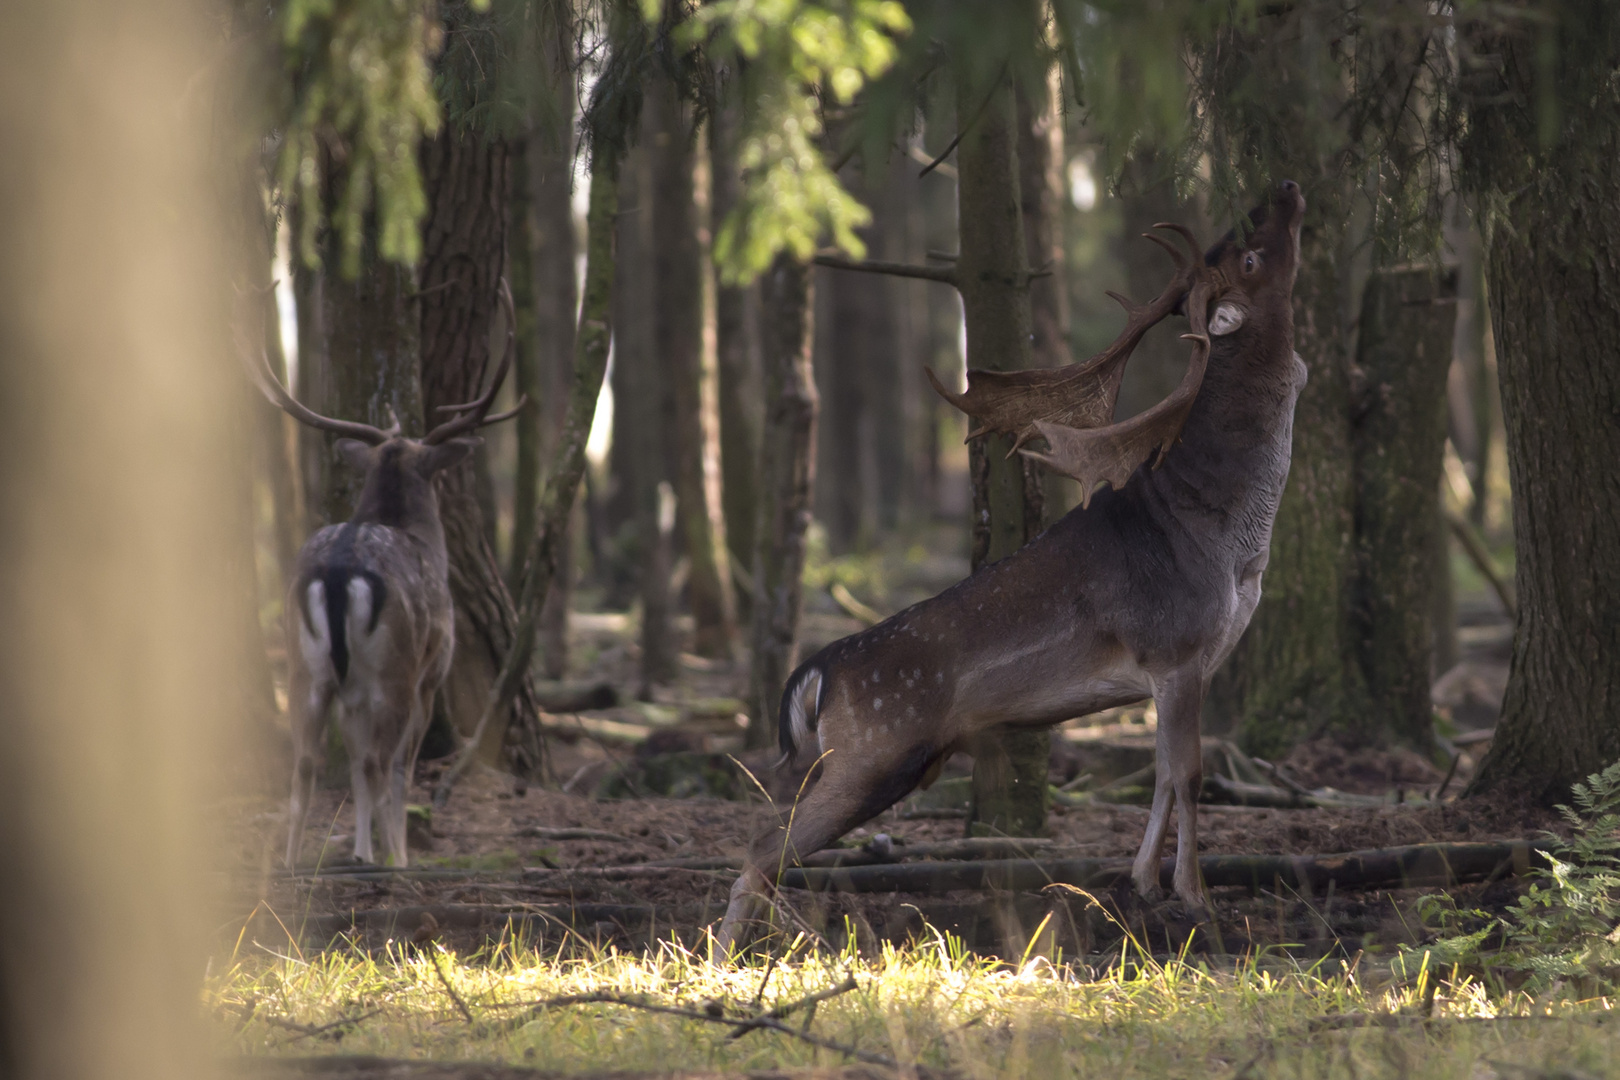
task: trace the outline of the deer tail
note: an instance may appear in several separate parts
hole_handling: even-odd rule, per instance
[[[820,710],[824,677],[820,666],[810,663],[800,667],[789,679],[785,688],[779,712],[779,735],[780,747],[784,754],[784,761],[791,760],[816,728]]]

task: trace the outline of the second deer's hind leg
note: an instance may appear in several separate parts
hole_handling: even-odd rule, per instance
[[[716,939],[722,955],[744,946],[769,908],[769,896],[783,869],[821,848],[894,804],[914,788],[938,752],[921,745],[902,755],[830,752],[823,761],[821,778],[797,806],[776,808],[781,820],[757,836],[750,846],[743,872],[732,889],[728,908]]]

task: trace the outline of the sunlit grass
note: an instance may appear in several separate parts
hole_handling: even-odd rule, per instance
[[[776,959],[729,967],[673,942],[636,956],[584,946],[562,956],[512,941],[467,958],[435,946],[277,954],[261,948],[237,956],[205,986],[205,1003],[226,1054],[363,1054],[447,1060],[501,1061],[566,1072],[801,1069],[845,1064],[844,1055],[768,1030],[733,1039],[727,1026],[602,1003],[533,1010],[533,1002],[564,996],[607,993],[742,1018],[804,997],[854,974],[859,988],[786,1017],[821,1038],[913,1065],[969,1077],[1392,1076],[1470,1077],[1509,1075],[1508,1064],[1608,1076],[1618,1068],[1607,998],[1550,1005],[1511,995],[1491,997],[1477,981],[1438,981],[1426,970],[1407,980],[1371,980],[1357,967],[1336,960],[1306,967],[1274,956],[1213,972],[1191,959],[1160,965],[1127,950],[1101,972],[1034,957],[1014,966],[974,956],[941,934],[905,948],[886,947],[875,957],[820,952],[802,941]]]

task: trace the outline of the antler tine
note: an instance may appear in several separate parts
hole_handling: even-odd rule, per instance
[[[424,445],[434,445],[486,425],[516,415],[516,409],[491,417],[488,412],[512,363],[515,352],[515,306],[507,280],[502,276],[499,287],[499,298],[507,323],[506,341],[501,359],[487,389],[475,401],[461,405],[442,407],[439,411],[453,411],[462,414],[437,426],[422,439]]]
[[[1186,226],[1179,223],[1169,222],[1162,222],[1153,224],[1153,229],[1165,229],[1177,233],[1185,243],[1194,266],[1203,260],[1203,252],[1195,234]]]
[[[271,403],[309,427],[360,440],[373,445],[380,445],[398,433],[398,420],[394,420],[394,430],[389,432],[362,422],[337,420],[317,413],[297,401],[275,375],[262,345],[256,349],[247,345],[243,338],[243,332],[239,327],[236,332],[238,356],[250,380]]]
[[[1179,271],[1185,271],[1189,265],[1185,254],[1168,241],[1151,233],[1142,233],[1142,237],[1159,246],[1169,254]]]

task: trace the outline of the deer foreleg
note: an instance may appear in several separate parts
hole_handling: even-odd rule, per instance
[[[1200,723],[1206,684],[1199,673],[1189,673],[1172,681],[1158,700],[1159,746],[1168,750],[1168,769],[1175,792],[1178,815],[1178,841],[1173,883],[1175,895],[1192,909],[1199,911],[1207,909],[1197,855],[1197,809],[1202,785],[1202,755]],[[1164,769],[1165,761],[1162,755],[1160,768]]]
[[[1175,790],[1165,763],[1167,755],[1164,746],[1164,728],[1161,721],[1155,755],[1156,761],[1154,798],[1143,840],[1133,866],[1132,879],[1137,893],[1152,903],[1162,899],[1164,894],[1159,882],[1160,874],[1160,860],[1175,799]]]

